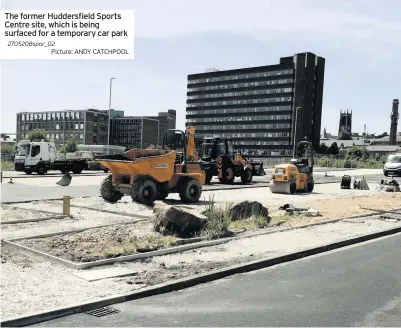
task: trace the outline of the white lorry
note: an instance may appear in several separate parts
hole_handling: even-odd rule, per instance
[[[57,153],[54,142],[47,142],[43,141],[39,142],[32,142],[28,140],[21,140],[18,144],[14,162],[15,162],[15,171],[22,171],[29,175],[35,172],[40,175],[44,174],[49,170],[60,170],[62,173],[71,172],[75,174],[79,174],[84,170],[88,168],[88,162],[89,158],[85,157],[80,157],[75,153]]]

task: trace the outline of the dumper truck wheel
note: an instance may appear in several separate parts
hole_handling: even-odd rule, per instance
[[[180,186],[179,195],[182,201],[188,203],[197,203],[202,193],[202,187],[198,180],[194,179],[189,179],[187,180],[182,182]]]
[[[229,167],[230,168],[226,168],[223,172],[222,182],[225,184],[232,184],[234,181],[235,177],[233,169]]]
[[[103,181],[101,185],[100,191],[101,195],[106,201],[114,203],[115,202],[119,201],[123,196],[121,192],[114,190],[114,188],[112,184],[112,176],[107,176]]]
[[[138,180],[134,183],[131,196],[134,201],[150,206],[153,205],[154,201],[158,199],[159,195],[156,184],[152,181],[152,180],[149,179],[145,180]]]
[[[247,184],[251,182],[253,177],[252,170],[248,168],[244,170],[243,170],[241,174],[241,180],[243,184]]]

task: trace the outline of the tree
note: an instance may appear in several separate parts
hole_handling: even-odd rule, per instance
[[[330,147],[329,147],[327,152],[332,155],[338,155],[339,152],[339,148],[336,142],[333,142]]]
[[[346,155],[346,159],[365,159],[369,157],[368,151],[364,148],[356,146],[352,146],[348,151]]]
[[[60,148],[60,152],[63,153],[72,153],[77,151],[78,149],[77,144],[73,138],[69,138],[66,144]]]
[[[339,133],[338,139],[341,140],[352,140],[352,136],[350,132],[343,130]]]
[[[29,132],[27,138],[29,140],[32,142],[39,142],[43,140],[46,141],[48,141],[46,134],[46,131],[40,130],[33,130]]]
[[[10,154],[14,152],[15,150],[15,146],[10,144],[1,144],[1,153],[4,154]]]
[[[382,138],[388,136],[388,133],[387,132],[383,132],[383,133],[378,135],[378,136],[375,137],[379,139],[380,138]]]
[[[323,154],[327,154],[329,148],[327,147],[325,143],[321,143],[318,149],[318,153]]]

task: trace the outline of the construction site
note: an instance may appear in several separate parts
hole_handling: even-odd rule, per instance
[[[27,175],[24,169],[2,174],[1,256],[2,264],[2,317],[5,322],[19,322],[17,318],[30,316],[80,304],[102,300],[167,284],[189,277],[203,275],[264,259],[273,259],[291,254],[385,232],[392,233],[401,230],[401,204],[400,179],[392,176],[384,177],[381,169],[328,170],[314,166],[314,153],[311,142],[304,140],[295,145],[292,161],[271,167],[250,160],[233,150],[232,140],[221,138],[204,138],[197,148],[193,129],[190,125],[185,131],[169,130],[164,134],[163,149],[134,149],[123,153],[103,155],[96,159],[108,172],[73,172],[74,164],[58,160],[57,169],[49,154],[49,164],[43,164],[41,174]],[[22,146],[41,152],[49,146],[43,142],[31,142]],[[29,164],[30,151],[24,159]]]

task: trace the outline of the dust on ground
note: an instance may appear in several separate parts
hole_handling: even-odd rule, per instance
[[[28,210],[23,209],[13,206],[2,205],[1,208],[1,222],[13,221],[39,219],[44,218],[53,217],[56,215],[53,213],[47,213]]]
[[[310,207],[318,211],[321,216],[317,217],[289,216],[285,223],[282,224],[281,227],[291,227],[333,219],[337,219],[365,214],[372,214],[378,211],[390,211],[393,209],[401,208],[401,193],[382,193],[382,194],[367,196],[351,196],[346,198],[326,199],[322,199],[302,202],[302,206]],[[271,210],[272,216],[279,209],[276,205],[268,209]]]

